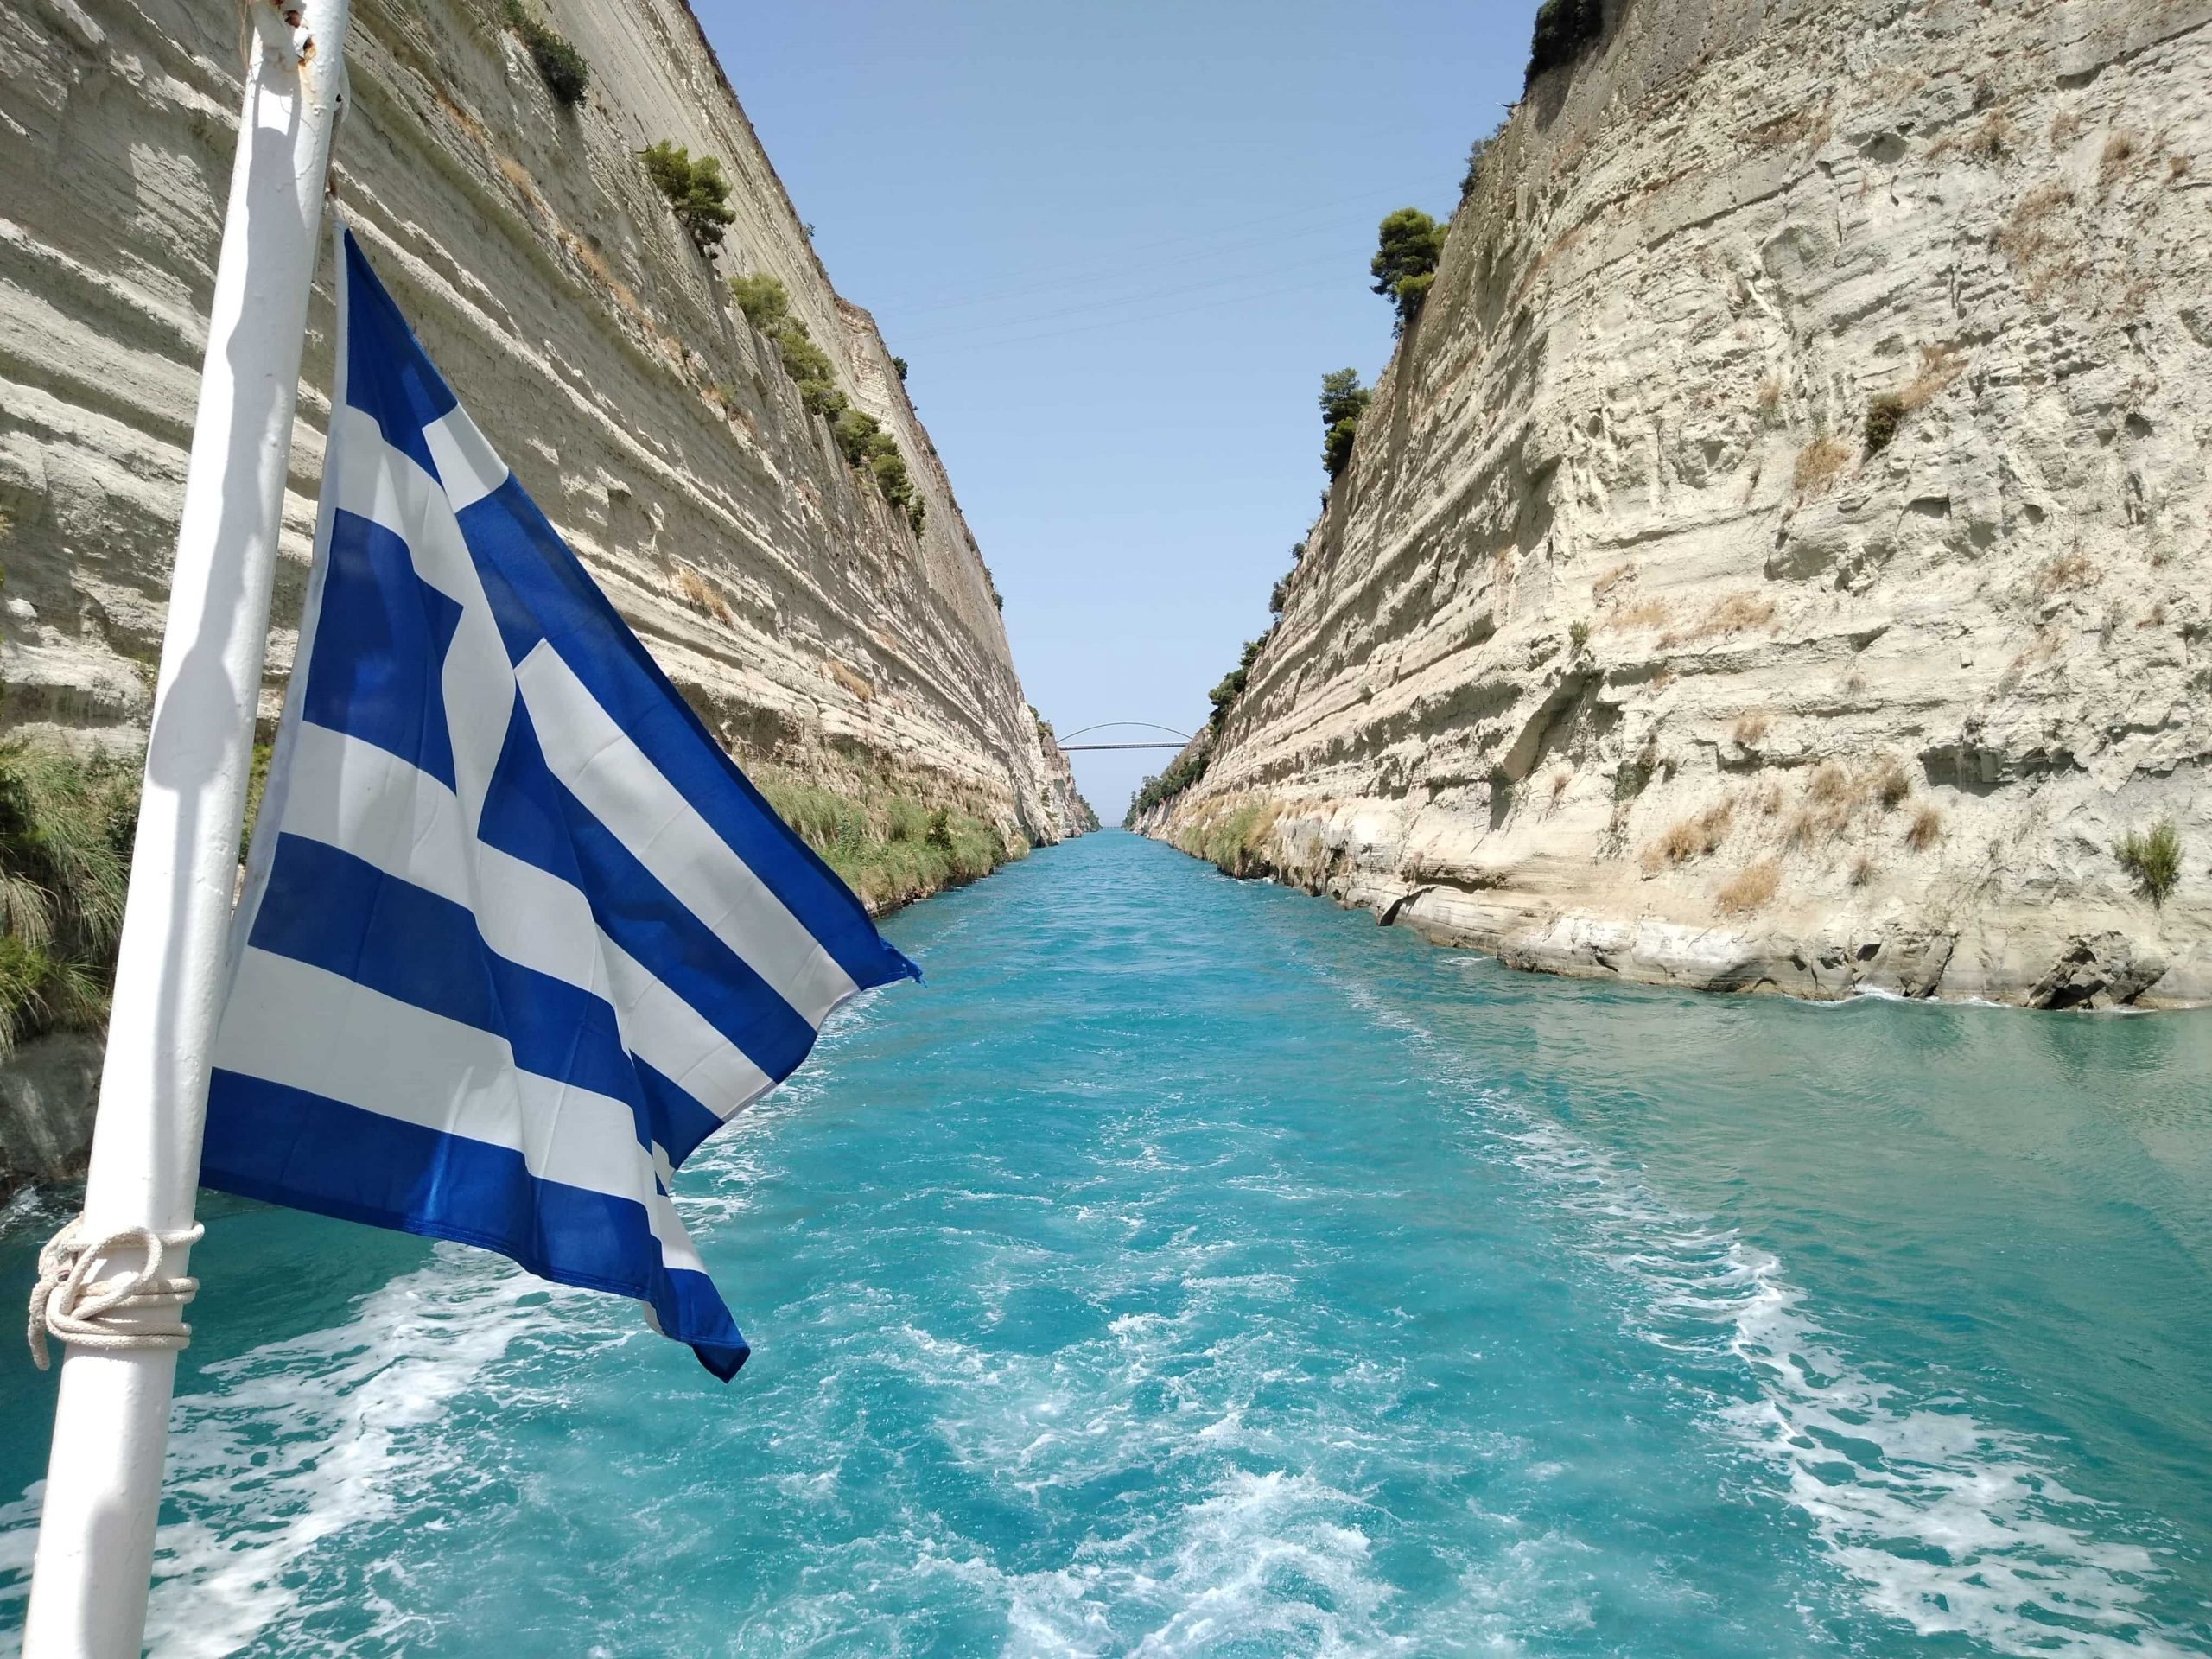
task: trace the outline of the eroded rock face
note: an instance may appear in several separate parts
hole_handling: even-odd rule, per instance
[[[590,95],[576,111],[556,104],[494,0],[435,5],[362,0],[346,48],[354,103],[338,143],[338,194],[351,223],[461,397],[687,695],[741,757],[775,759],[834,785],[870,771],[980,813],[1033,843],[1057,839],[1069,823],[1064,774],[1023,702],[986,570],[870,318],[835,295],[766,158],[682,0],[543,7],[591,65]],[[0,16],[0,495],[6,605],[0,620],[0,724],[129,746],[139,741],[147,712],[235,129],[240,54],[233,8],[177,0],[34,0]],[[918,536],[837,454],[824,422],[805,412],[772,347],[733,310],[725,278],[754,270],[776,274],[849,399],[893,432],[927,505]],[[277,708],[302,594],[327,398],[331,314],[326,289],[314,309],[264,713]],[[636,152],[664,138],[721,158],[737,217],[717,254],[702,257],[648,182]]]
[[[871,318],[837,296],[683,0],[531,0],[590,63],[589,98],[575,111],[556,104],[496,0],[359,0],[346,49],[353,103],[337,143],[336,189],[349,221],[460,397],[689,699],[742,760],[771,762],[855,796],[900,791],[993,822],[1007,842],[1050,842],[1078,827],[1082,809],[1065,762],[1023,700],[985,567]],[[227,0],[13,0],[0,10],[0,728],[134,750],[147,719],[237,121],[240,67],[238,9]],[[893,434],[926,507],[919,533],[844,461],[766,341],[732,307],[727,277],[762,270],[779,276],[845,396]],[[272,726],[293,655],[327,415],[332,313],[326,287],[313,307],[263,716]],[[26,1057],[0,1079],[0,1166],[51,1175],[80,1154],[90,1111]],[[697,251],[648,181],[636,153],[664,138],[721,159],[737,218],[713,257]]]
[[[2212,0],[1609,0],[1606,38],[1588,58],[1543,77],[1485,155],[1421,319],[1402,343],[1202,781],[1142,826],[1192,846],[1256,807],[1255,855],[1286,877],[1529,968],[1825,997],[1862,988],[2029,1001],[2080,938],[2111,937],[2133,963],[2095,995],[2156,1003],[2212,1000]],[[2178,887],[2154,908],[2114,848],[2168,818],[2185,850]]]

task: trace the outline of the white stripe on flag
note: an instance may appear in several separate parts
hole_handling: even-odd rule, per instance
[[[465,410],[457,404],[449,413],[423,428],[423,436],[453,510],[458,512],[502,486],[509,471]]]
[[[658,1189],[652,1156],[638,1140],[636,1119],[627,1103],[520,1070],[505,1039],[390,997],[322,969],[249,947],[243,955],[232,1001],[253,1017],[226,1027],[213,1063],[220,1068],[306,1091],[386,1117],[518,1153],[530,1173],[542,1179],[650,1206]]]
[[[454,514],[458,498],[408,455],[387,443],[372,416],[348,407],[333,426],[339,465],[336,486],[340,509],[376,523],[404,542],[418,577],[461,607],[462,613],[440,671],[457,789],[474,824],[502,750],[515,703],[512,666]],[[458,438],[450,416],[424,431],[442,433],[456,470],[471,467],[469,443],[491,453],[472,425]],[[431,447],[442,472],[448,459],[434,441]],[[461,473],[471,488],[477,480],[474,472]]]
[[[516,669],[516,678],[550,771],[670,893],[780,995],[811,1026],[818,1027],[830,1012],[857,988],[836,962],[620,728],[549,643],[542,640]]]
[[[771,1079],[715,1027],[599,930],[584,893],[559,877],[475,840],[464,828],[458,801],[441,782],[388,752],[340,733],[303,722],[298,728],[284,831],[340,849],[383,871],[471,910],[487,946],[505,958],[605,998],[615,1007],[626,1047],[719,1116],[727,1116],[771,1087]]]

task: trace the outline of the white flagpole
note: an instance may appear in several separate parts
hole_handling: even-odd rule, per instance
[[[220,1008],[230,919],[309,293],[318,250],[331,139],[340,97],[348,0],[245,0],[247,60],[241,122],[220,252],[159,672],[80,1237],[98,1241],[133,1229],[178,1234],[192,1226],[213,1038]],[[108,1351],[72,1341],[63,1367],[24,1635],[23,1659],[137,1659],[141,1651],[175,1359],[174,1347]],[[162,1276],[181,1275],[186,1246],[164,1252]],[[143,1308],[108,1314],[106,1328],[127,1331]],[[125,1274],[143,1258],[136,1245],[118,1247]]]

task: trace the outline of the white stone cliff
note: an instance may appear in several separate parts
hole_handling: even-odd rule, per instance
[[[1243,873],[1270,873],[1531,969],[1825,997],[1863,988],[2061,1005],[2212,1001],[2212,0],[1607,0],[1605,33],[1579,61],[1540,76],[1482,159],[1420,320],[1403,338],[1200,781],[1140,824]],[[2166,820],[2179,832],[2179,884],[2156,905],[2115,849]]]
[[[838,297],[688,7],[679,0],[530,0],[589,62],[589,94],[578,109],[556,104],[497,0],[358,0],[347,50],[353,104],[337,141],[336,191],[354,231],[461,399],[693,704],[743,760],[768,761],[833,790],[891,787],[983,817],[1009,842],[1047,843],[1082,826],[1069,768],[1023,699],[986,568],[871,318]],[[232,0],[12,0],[0,13],[0,728],[127,750],[143,741],[238,117],[240,16]],[[926,508],[918,534],[839,454],[823,421],[806,412],[774,349],[732,307],[728,276],[761,270],[778,276],[846,396],[894,435]],[[327,416],[331,313],[326,286],[313,310],[263,712],[273,721],[290,661]],[[721,158],[736,216],[719,251],[702,257],[647,179],[638,152],[663,139]]]

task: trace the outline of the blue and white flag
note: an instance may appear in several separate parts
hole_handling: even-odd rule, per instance
[[[457,404],[348,232],[341,233],[337,374],[315,553],[298,652],[233,937],[233,974],[214,1055],[201,1179],[229,1192],[497,1250],[543,1277],[639,1299],[652,1324],[728,1379],[749,1351],[671,1204],[671,1173],[715,1128],[801,1064],[829,1012],[858,990],[915,974],[836,876],[784,825],[725,754]]]

